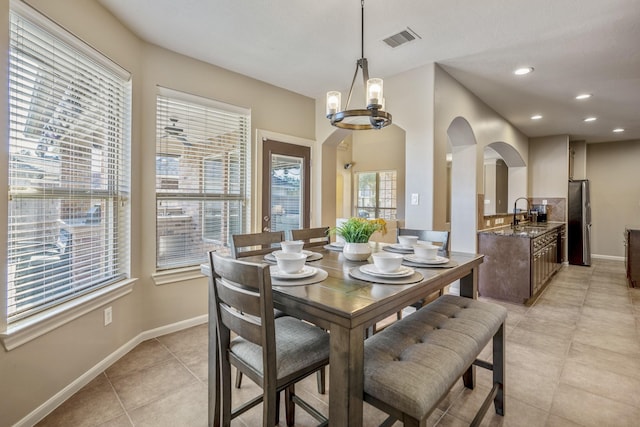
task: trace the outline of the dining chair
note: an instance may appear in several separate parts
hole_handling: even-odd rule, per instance
[[[216,356],[220,364],[215,386],[216,390],[221,391],[220,401],[222,425],[229,426],[232,419],[263,402],[263,426],[273,426],[279,422],[279,393],[285,390],[286,425],[291,426],[295,423],[295,405],[300,406],[325,425],[327,421],[325,417],[295,394],[295,384],[329,364],[329,334],[318,327],[289,316],[274,317],[270,270],[268,265],[252,263],[221,256],[211,251],[209,257],[212,277],[210,293],[213,311],[210,316],[215,319],[218,353],[209,359],[215,362]],[[231,391],[231,364],[263,389],[262,394],[232,410]],[[231,338],[233,332],[236,336]]]
[[[427,241],[437,246],[440,246],[439,255],[446,256],[450,249],[450,235],[449,231],[430,230],[426,230],[402,228],[397,228],[397,236],[404,235],[413,235],[418,236],[418,241]]]
[[[235,234],[231,236],[231,256],[236,259],[257,255],[262,255],[270,253],[280,248],[279,243],[286,239],[284,231],[276,231],[274,232],[267,232],[240,234]],[[242,373],[239,369],[236,373],[235,388],[241,388],[242,378]],[[283,314],[276,310],[276,318]]]
[[[232,235],[231,244],[231,254],[233,258],[237,259],[257,255],[262,255],[270,253],[281,248],[279,243],[285,240],[285,231],[276,231],[274,232],[269,232],[242,234],[238,234]],[[325,369],[320,369],[317,374],[317,389],[319,394],[324,394],[326,389],[326,374]],[[235,388],[241,388],[243,374],[239,369],[236,373]],[[278,310],[275,310],[275,317],[279,317],[284,314]]]
[[[291,240],[302,240],[304,243],[304,248],[324,246],[330,243],[330,239],[329,232],[330,227],[326,226],[326,227],[307,228],[301,229],[291,230]]]
[[[284,231],[273,231],[271,232],[267,232],[243,234],[235,234],[231,236],[231,253],[232,257],[237,259],[239,258],[267,254],[280,249],[279,243],[285,240],[285,235]]]

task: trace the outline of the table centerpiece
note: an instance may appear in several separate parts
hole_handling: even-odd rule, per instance
[[[369,219],[357,217],[351,217],[342,224],[332,229],[331,232],[342,237],[345,242],[342,253],[346,259],[354,261],[366,261],[371,254],[371,247],[369,244],[369,240],[373,233],[379,230],[382,234],[386,234],[386,221],[380,218],[376,219]]]

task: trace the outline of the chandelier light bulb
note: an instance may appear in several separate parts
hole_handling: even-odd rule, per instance
[[[338,91],[327,91],[326,106],[326,115],[329,116],[335,114],[340,110],[341,102],[341,93]]]
[[[378,106],[382,104],[383,94],[383,80],[378,78],[371,78],[367,80],[367,107]]]

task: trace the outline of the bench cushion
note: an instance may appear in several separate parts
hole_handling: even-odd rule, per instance
[[[451,295],[445,295],[388,327],[365,341],[364,389],[365,393],[417,419],[421,419],[430,413],[474,360],[503,324],[507,315],[507,310],[499,305]]]

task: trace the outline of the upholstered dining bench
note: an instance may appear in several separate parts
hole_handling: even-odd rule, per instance
[[[445,295],[408,316],[398,321],[365,341],[364,370],[364,400],[391,416],[381,425],[391,425],[398,419],[406,426],[426,426],[428,417],[461,376],[467,388],[474,388],[473,364],[493,370],[493,387],[470,425],[479,425],[493,400],[497,414],[504,415],[504,375],[505,354],[504,323],[508,313],[504,307],[495,304],[452,295]],[[493,342],[493,363],[477,360],[478,356],[491,339]]]

